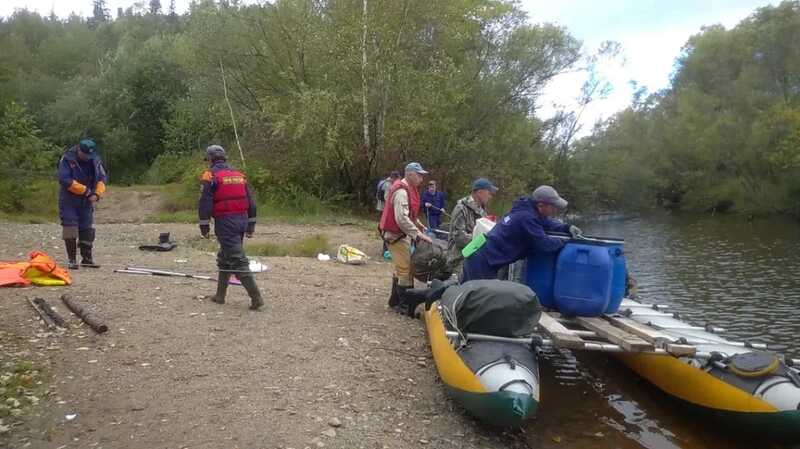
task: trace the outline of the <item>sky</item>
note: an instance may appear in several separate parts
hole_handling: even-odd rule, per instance
[[[580,135],[588,134],[596,120],[607,118],[630,104],[633,92],[630,81],[635,81],[652,92],[668,87],[675,60],[687,40],[704,26],[720,24],[729,29],[753,13],[757,8],[769,5],[777,5],[781,1],[755,0],[520,0],[531,22],[548,22],[565,26],[571,34],[583,42],[586,51],[594,52],[605,39],[619,42],[622,47],[621,57],[598,65],[598,73],[611,83],[613,90],[607,98],[590,104],[582,115],[582,129]],[[550,117],[557,109],[575,110],[575,100],[586,77],[585,72],[560,75],[548,87],[539,104],[538,117]]]
[[[518,0],[532,22],[548,22],[565,26],[571,34],[583,42],[586,53],[594,52],[604,40],[612,40],[621,43],[623,53],[614,60],[605,60],[598,67],[598,73],[612,84],[612,92],[606,99],[595,101],[583,113],[581,134],[589,133],[594,122],[608,117],[630,104],[633,91],[629,81],[635,81],[652,92],[668,87],[675,59],[690,36],[699,32],[703,26],[718,24],[731,28],[760,7],[779,4],[778,0]],[[586,77],[586,73],[572,73],[559,76],[549,85],[539,103],[538,117],[547,118],[559,109],[575,110],[575,100]],[[61,17],[67,17],[72,11],[84,16],[92,15],[92,0],[0,0],[0,16],[8,16],[17,8],[26,7],[47,16],[51,10]],[[130,0],[106,0],[113,17],[119,7],[127,8],[136,2]],[[190,0],[176,0],[176,10],[180,13],[187,9]],[[170,0],[161,0],[162,6],[166,9]],[[139,0],[144,6],[148,0]]]

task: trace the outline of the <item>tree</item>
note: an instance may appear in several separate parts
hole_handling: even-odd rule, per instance
[[[95,28],[98,24],[108,22],[110,19],[110,15],[109,11],[107,7],[106,0],[93,0],[93,15],[90,21],[90,25]]]
[[[161,14],[161,10],[162,8],[160,0],[150,0],[149,3],[149,14],[154,15],[159,15]],[[171,4],[171,8],[175,5]]]

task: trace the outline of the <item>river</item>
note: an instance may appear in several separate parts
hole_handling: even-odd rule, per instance
[[[709,323],[726,328],[726,337],[767,343],[795,358],[800,357],[800,312],[800,223],[789,219],[757,219],[750,221],[738,217],[659,214],[645,217],[608,219],[581,223],[585,234],[624,238],[629,272],[638,280],[640,300],[667,305],[695,324]],[[537,416],[525,431],[531,447],[650,449],[740,449],[785,447],[747,439],[719,428],[715,424],[687,414],[680,403],[674,401],[613,359],[602,354],[575,355],[567,351],[553,351],[545,355],[542,370],[542,403]]]

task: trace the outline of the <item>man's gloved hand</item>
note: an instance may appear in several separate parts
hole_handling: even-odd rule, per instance
[[[252,238],[254,234],[255,230],[255,223],[250,223],[248,226],[245,234],[247,238]]]
[[[210,225],[206,225],[200,225],[200,232],[202,237],[207,239],[208,238],[209,238],[210,229]]]
[[[581,229],[574,225],[569,226],[569,233],[573,239],[578,239],[583,237],[583,235]]]

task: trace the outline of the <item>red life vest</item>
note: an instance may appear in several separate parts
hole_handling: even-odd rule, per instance
[[[247,194],[245,177],[241,172],[227,168],[213,172],[213,180],[215,187],[213,198],[213,203],[212,216],[217,217],[236,214],[246,214],[249,209],[249,202]]]
[[[412,222],[416,224],[420,207],[420,199],[418,190],[408,185],[404,178],[395,182],[391,187],[388,194],[386,205],[382,213],[379,228],[380,230],[392,232],[398,234],[405,234],[400,228],[398,224],[394,213],[393,200],[395,192],[401,189],[407,191],[409,202],[409,214]]]

